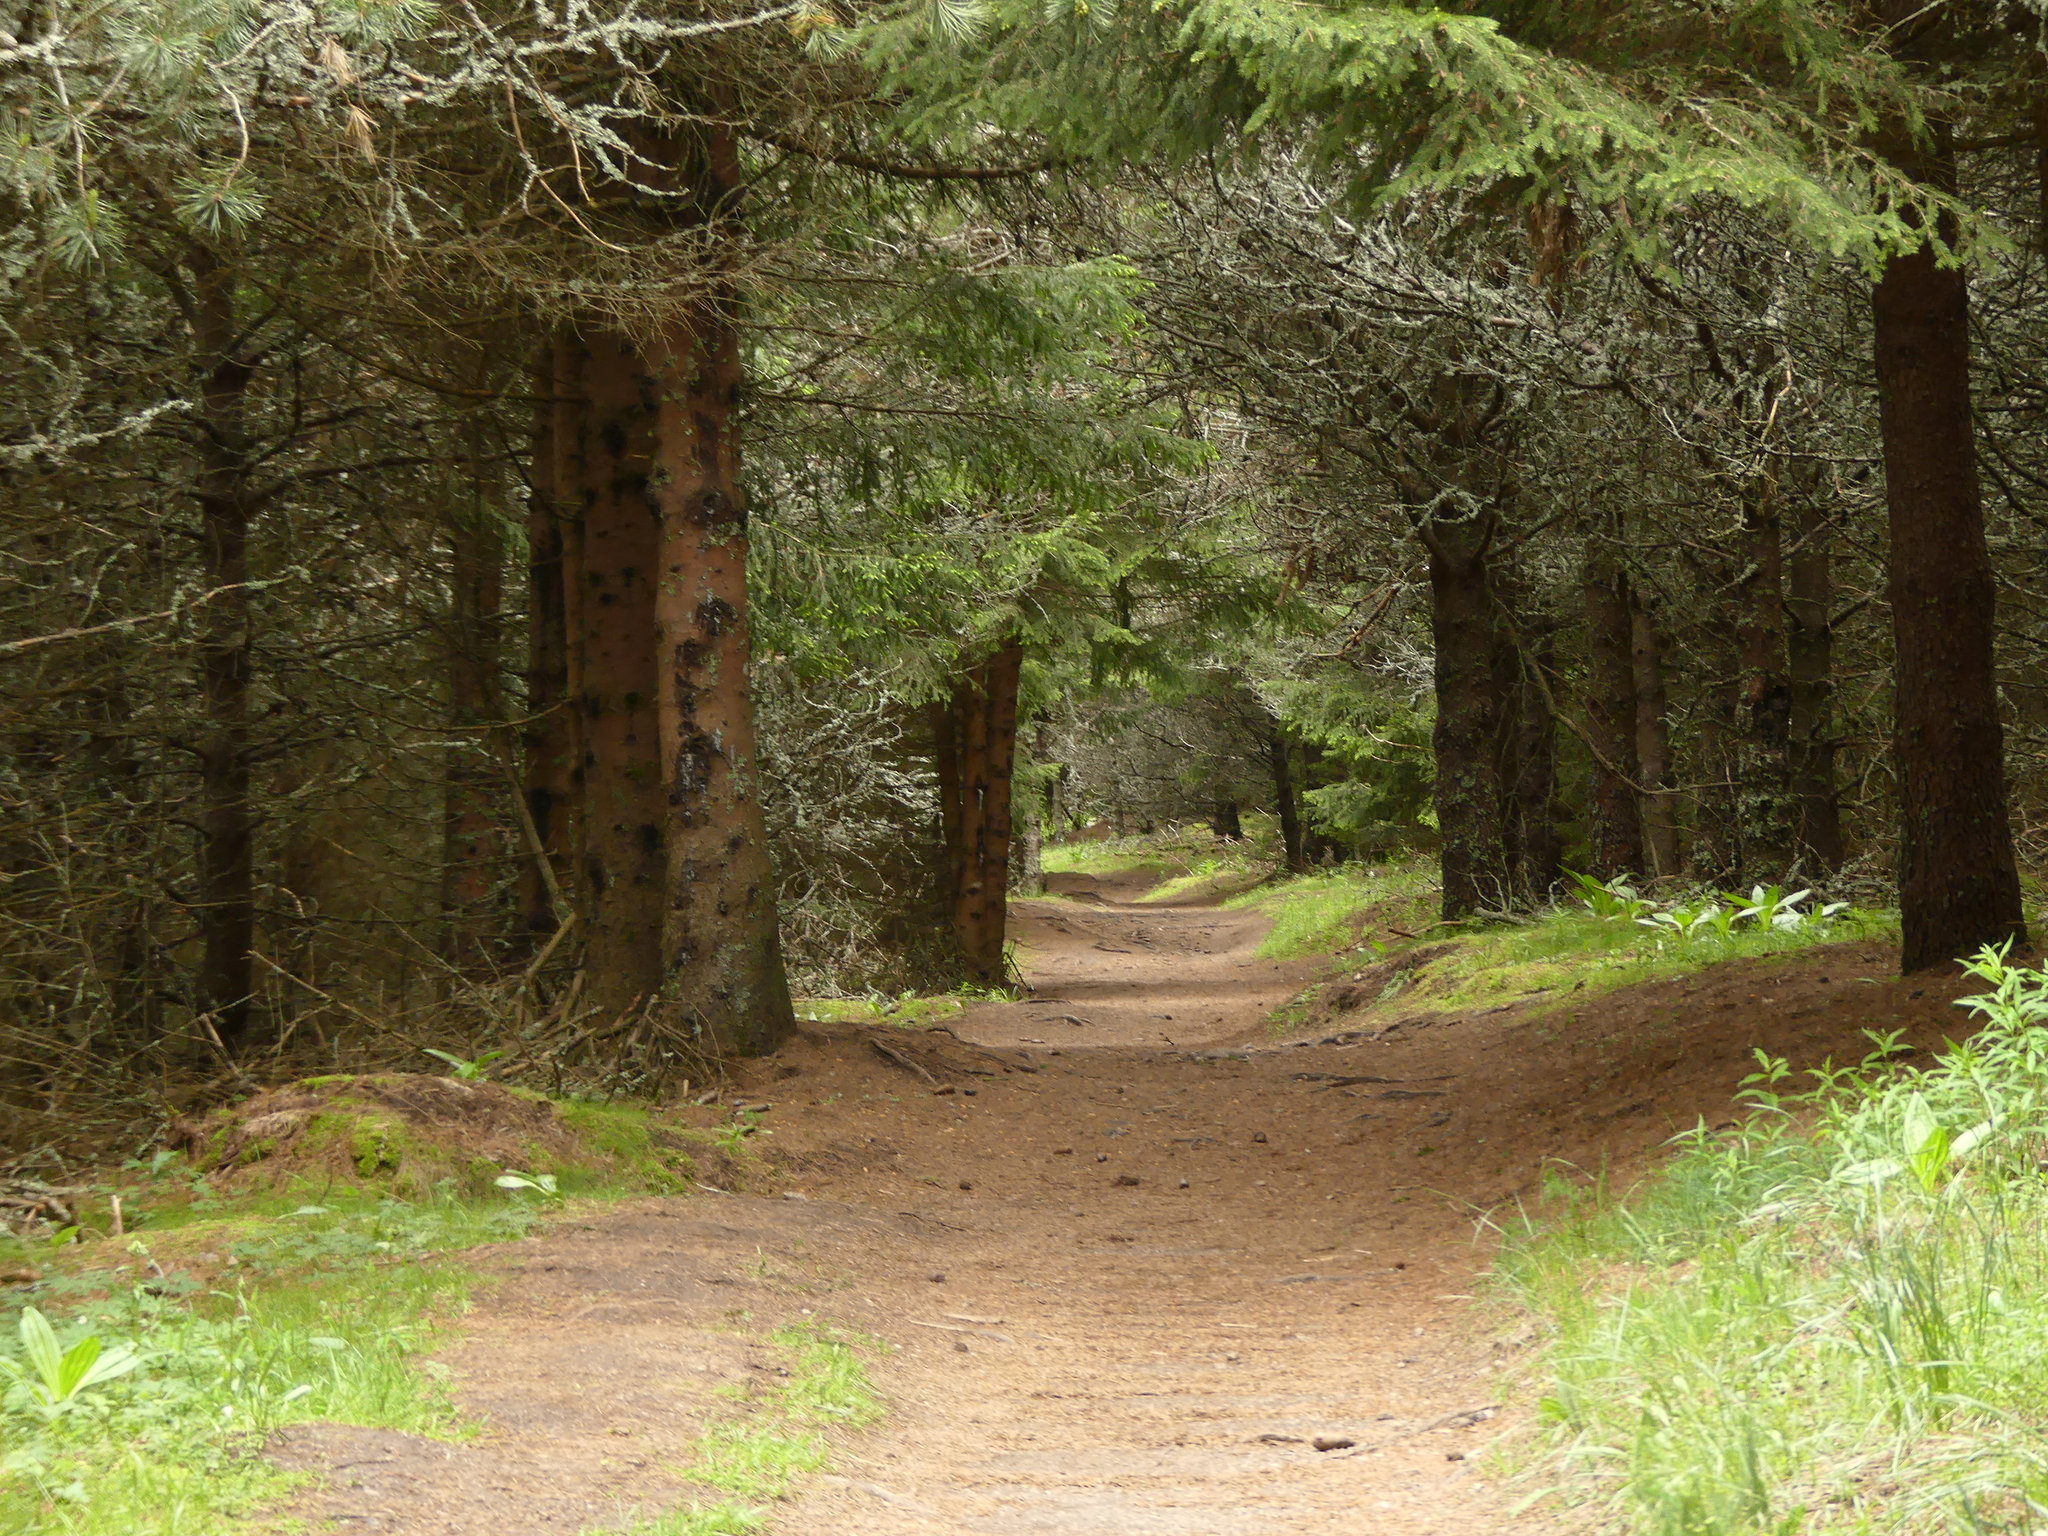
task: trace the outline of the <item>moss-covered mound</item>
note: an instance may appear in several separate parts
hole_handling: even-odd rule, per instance
[[[669,1190],[687,1186],[705,1155],[722,1162],[714,1148],[695,1144],[686,1131],[654,1125],[645,1111],[556,1103],[496,1084],[414,1074],[318,1077],[268,1091],[179,1128],[177,1139],[200,1170],[232,1183],[282,1186],[301,1180],[374,1184],[413,1198],[452,1188],[464,1193],[485,1194],[505,1170],[555,1174],[575,1183]]]

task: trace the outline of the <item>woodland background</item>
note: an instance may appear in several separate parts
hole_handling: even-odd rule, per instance
[[[797,994],[1004,985],[1003,892],[1045,838],[1273,813],[1289,866],[1433,852],[1449,920],[1497,918],[1553,900],[1568,871],[1720,888],[1778,881],[1881,902],[1905,879],[1910,964],[2018,931],[2021,871],[2048,859],[2044,402],[2048,384],[2048,71],[2028,6],[1556,5],[1297,12],[1272,5],[565,5],[37,0],[0,31],[0,365],[15,385],[0,402],[0,1042],[12,1144],[54,1135],[98,1095],[491,1046],[506,1066],[664,1092],[723,1052],[772,1045]]]

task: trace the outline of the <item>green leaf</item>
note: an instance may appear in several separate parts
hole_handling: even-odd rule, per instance
[[[60,1384],[63,1359],[54,1331],[43,1314],[33,1306],[24,1309],[19,1324],[19,1332],[24,1351],[44,1385],[54,1393]]]

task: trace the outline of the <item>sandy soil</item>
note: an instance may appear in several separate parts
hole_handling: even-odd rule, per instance
[[[1896,981],[1884,946],[1844,944],[1576,1002],[1427,1017],[1376,1004],[1379,977],[1336,988],[1294,1036],[1275,1037],[1266,1018],[1322,970],[1257,959],[1261,919],[1208,907],[1132,905],[1126,885],[1069,876],[1063,900],[1020,904],[1029,1001],[976,1008],[946,1032],[814,1027],[741,1086],[746,1103],[771,1102],[768,1193],[634,1202],[479,1258],[500,1277],[442,1363],[488,1429],[468,1445],[314,1426],[280,1439],[272,1454],[327,1477],[298,1512],[339,1530],[500,1536],[616,1528],[690,1493],[675,1475],[722,1389],[773,1377],[767,1330],[807,1316],[860,1327],[895,1346],[873,1369],[891,1411],[773,1518],[783,1536],[1241,1536],[1363,1532],[1444,1536],[1543,1528],[1489,1478],[1482,1448],[1520,1412],[1512,1365],[1531,1337],[1509,1308],[1483,1299],[1491,1232],[1556,1164],[1632,1176],[1677,1129],[1724,1120],[1756,1046],[1806,1065],[1864,1055],[1863,1028],[1899,1029],[1921,1049],[1961,1030],[1956,981]]]

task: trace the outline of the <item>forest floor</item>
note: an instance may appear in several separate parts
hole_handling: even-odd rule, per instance
[[[542,1236],[469,1255],[488,1283],[441,1363],[484,1429],[465,1443],[310,1424],[280,1434],[271,1454],[321,1477],[293,1511],[320,1530],[472,1536],[624,1529],[679,1536],[745,1529],[710,1510],[662,1515],[705,1491],[682,1474],[727,1403],[789,1377],[788,1327],[836,1327],[885,1344],[867,1366],[888,1410],[873,1426],[834,1434],[833,1472],[793,1481],[768,1526],[782,1536],[1253,1536],[1370,1531],[1381,1536],[1549,1529],[1485,1448],[1526,1417],[1516,1369],[1535,1327],[1487,1284],[1496,1234],[1564,1168],[1628,1182],[1678,1130],[1727,1119],[1758,1047],[1802,1067],[1862,1057],[1874,1029],[1924,1049],[1959,1031],[1958,982],[1897,981],[1892,947],[1867,940],[1721,964],[1619,989],[1417,1014],[1396,983],[1421,950],[1337,973],[1331,958],[1261,959],[1268,920],[1252,910],[1136,901],[1150,877],[1070,874],[1014,912],[1028,999],[970,1007],[939,1029],[818,1022],[741,1086],[763,1114],[764,1193],[642,1199],[582,1212]],[[1321,981],[1309,1007],[1282,1008]]]

